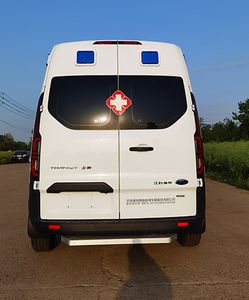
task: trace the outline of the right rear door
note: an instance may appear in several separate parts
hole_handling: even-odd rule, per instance
[[[119,118],[120,130],[119,142],[120,146],[120,215],[121,219],[140,218],[152,218],[190,216],[196,215],[196,164],[194,138],[195,127],[193,113],[189,100],[189,92],[183,79],[179,76],[162,76],[167,73],[167,63],[164,59],[164,48],[159,46],[151,48],[140,45],[119,45],[118,53],[119,59],[119,87],[132,101],[130,108]],[[158,51],[160,59],[160,66],[142,66],[138,59],[144,49]],[[186,179],[187,184],[183,185],[176,184],[182,179]]]

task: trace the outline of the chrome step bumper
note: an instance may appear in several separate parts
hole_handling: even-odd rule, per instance
[[[66,244],[70,246],[77,246],[100,245],[113,245],[136,244],[157,244],[170,243],[177,238],[175,234],[173,235],[151,235],[139,237],[140,236],[131,236],[109,237],[111,236],[96,237],[90,236],[92,237],[84,236],[61,236],[61,241]]]

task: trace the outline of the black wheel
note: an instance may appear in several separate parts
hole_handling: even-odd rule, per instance
[[[28,234],[31,239],[31,242],[33,250],[39,252],[44,251],[48,251],[53,250],[56,246],[60,244],[61,240],[60,236],[52,235],[47,235],[41,236],[41,233],[37,232],[30,220],[30,218],[28,218]]]
[[[178,233],[177,235],[177,239],[180,244],[185,247],[191,247],[196,246],[200,243],[201,237],[201,233]]]
[[[33,250],[38,252],[45,251],[49,251],[54,249],[57,245],[56,240],[56,236],[48,236],[46,237],[31,237],[31,242]]]

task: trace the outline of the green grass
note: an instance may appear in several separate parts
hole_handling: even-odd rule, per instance
[[[0,164],[6,164],[11,162],[11,158],[13,154],[13,152],[9,151],[0,151]]]
[[[239,141],[237,142],[208,143],[204,144],[204,153],[206,169],[207,175],[212,178],[240,187],[244,188],[249,189],[249,141]]]

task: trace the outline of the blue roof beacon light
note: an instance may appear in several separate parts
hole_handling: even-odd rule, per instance
[[[77,64],[93,64],[94,62],[94,51],[77,51]]]
[[[159,59],[158,52],[156,51],[142,51],[141,54],[141,60],[142,64],[154,65],[158,65],[159,63]]]

